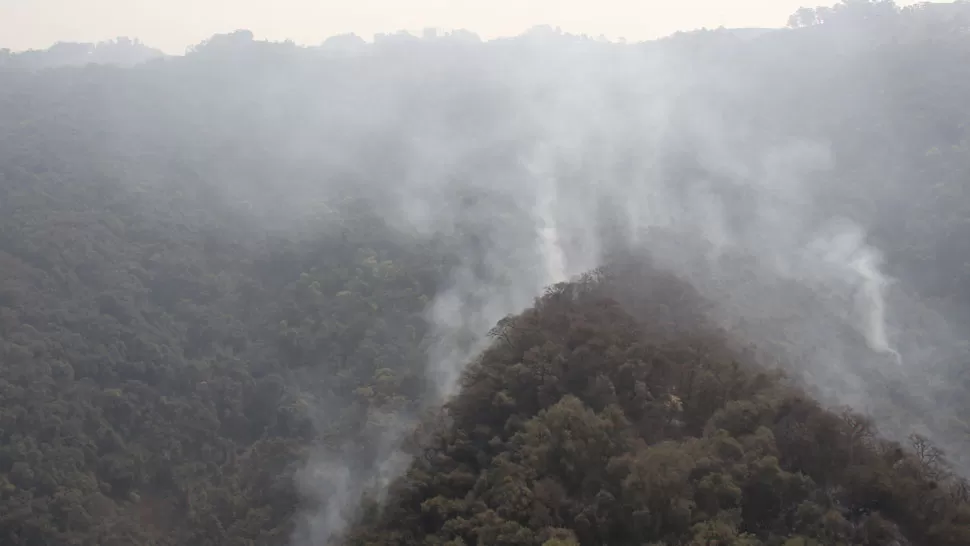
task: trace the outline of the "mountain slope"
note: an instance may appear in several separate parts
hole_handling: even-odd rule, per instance
[[[877,439],[870,423],[857,414],[828,412],[775,377],[747,364],[744,356],[733,351],[723,333],[704,323],[694,292],[668,275],[642,267],[610,269],[576,284],[558,286],[537,302],[536,307],[505,321],[493,332],[494,344],[468,372],[463,389],[422,443],[411,470],[392,488],[388,507],[372,513],[348,544],[550,544],[694,544],[698,545],[909,544],[958,545],[970,540],[970,506],[965,482],[949,477],[928,449],[911,456],[897,445]]]
[[[0,541],[20,546],[58,544],[298,545],[302,528],[344,531],[336,512],[365,517],[348,535],[350,543],[617,544],[894,544],[967,544],[966,487],[955,475],[968,470],[970,368],[967,364],[970,134],[970,38],[954,21],[933,27],[909,10],[883,20],[861,17],[750,36],[717,31],[687,34],[649,44],[608,44],[546,30],[486,43],[462,34],[355,44],[351,53],[257,41],[246,31],[214,37],[184,55],[137,64],[72,62],[39,70],[0,53]],[[857,222],[862,242],[886,255],[885,329],[900,361],[870,346],[856,308],[867,287],[813,274],[816,261],[795,261],[782,276],[773,266],[800,252],[833,217]],[[410,468],[387,495],[359,504],[361,492]],[[577,282],[556,285],[532,307],[543,286],[603,263],[610,266]],[[405,445],[415,464],[395,451],[412,426],[419,430]],[[463,376],[460,393],[451,391],[450,378]],[[847,402],[867,419],[837,409]],[[435,406],[454,394],[444,413]]]

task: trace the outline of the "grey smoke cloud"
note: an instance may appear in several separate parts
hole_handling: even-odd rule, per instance
[[[767,136],[733,107],[755,91],[752,83],[675,50],[640,45],[624,46],[538,32],[517,39],[451,47],[420,43],[412,49],[371,51],[389,71],[361,72],[325,91],[316,113],[340,139],[330,141],[322,160],[328,170],[350,172],[360,191],[371,193],[389,223],[420,238],[443,234],[459,241],[460,263],[425,313],[433,331],[427,372],[434,385],[433,406],[456,394],[463,369],[486,347],[488,330],[502,317],[525,309],[544,288],[600,265],[607,248],[638,249],[687,279],[715,303],[715,317],[728,328],[782,348],[796,365],[791,371],[828,402],[871,410],[888,435],[902,437],[933,410],[932,386],[918,379],[928,358],[926,338],[912,332],[897,341],[896,304],[932,315],[932,311],[898,286],[882,270],[882,252],[868,243],[864,224],[821,207],[810,178],[831,168],[834,160],[827,144],[797,135]],[[378,459],[370,469],[350,471],[338,453],[310,460],[302,482],[322,507],[294,542],[322,545],[343,531],[365,489],[381,489],[407,466],[399,447],[417,417],[400,416],[382,432]],[[900,425],[882,394],[886,384],[910,382],[911,418]],[[684,244],[668,245],[653,236],[659,229],[685,236]],[[946,429],[936,428],[934,439],[947,447]],[[327,193],[331,188],[325,184],[305,191]]]

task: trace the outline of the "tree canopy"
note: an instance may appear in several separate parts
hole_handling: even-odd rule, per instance
[[[385,36],[371,44],[346,36],[313,48],[255,40],[248,30],[213,37],[180,56],[168,57],[134,40],[58,45],[44,51],[0,54],[0,543],[13,545],[283,545],[314,537],[315,524],[344,544],[512,545],[955,546],[970,544],[970,393],[965,333],[970,321],[970,62],[969,4],[899,6],[887,1],[847,0],[832,8],[799,9],[785,29],[761,32],[709,30],[642,44],[612,44],[542,28],[511,39],[483,41],[468,33]],[[728,154],[702,153],[721,124],[741,152],[792,139],[825,141],[831,168],[805,169],[814,204],[861,222],[885,257],[886,271],[909,295],[946,316],[946,333],[912,306],[902,310],[900,334],[924,356],[925,367],[886,379],[862,337],[831,320],[823,302],[796,282],[767,283],[740,264],[727,290],[698,264],[687,279],[655,255],[700,243],[655,230],[642,247],[611,248],[626,201],[588,198],[583,189],[615,179],[633,192],[640,162],[654,165],[685,195],[730,176],[747,177]],[[574,81],[576,95],[553,93],[560,77],[600,75],[611,100],[640,116],[641,94],[611,80],[603,58],[657,63],[649,81],[677,98],[643,123],[670,124],[660,145],[614,131],[607,120],[550,169],[576,182],[572,218],[595,218],[603,259],[584,274],[522,296],[499,288],[537,285],[534,218],[545,202],[518,194],[536,136],[532,124],[552,102],[578,118],[600,112],[586,81]],[[800,375],[839,339],[839,364],[873,396],[852,408],[834,404]],[[722,289],[739,302],[774,299],[788,315],[819,316],[817,331],[779,315],[726,321],[708,295]],[[720,196],[732,207],[698,216],[745,228],[757,211],[743,183]],[[459,391],[449,393],[428,367],[446,347]],[[491,316],[504,297],[520,305],[504,318]],[[320,484],[314,472],[336,460],[341,465]],[[573,126],[557,118],[549,132],[569,136]],[[475,288],[453,300],[440,297],[456,285]],[[787,180],[767,159],[757,168]],[[609,152],[624,164],[596,163]]]

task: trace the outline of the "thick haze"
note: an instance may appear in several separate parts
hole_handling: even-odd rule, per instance
[[[917,429],[956,453],[945,419],[954,409],[937,404],[928,372],[946,365],[945,350],[954,343],[944,320],[886,274],[882,250],[870,242],[865,219],[827,204],[841,197],[816,183],[838,165],[828,140],[804,134],[781,119],[762,119],[756,99],[767,84],[748,71],[761,68],[757,62],[735,70],[680,50],[610,45],[537,31],[515,41],[475,44],[449,40],[414,42],[413,48],[377,50],[377,64],[393,60],[400,69],[360,73],[320,92],[314,113],[289,135],[294,151],[323,125],[343,138],[314,152],[325,157],[323,172],[346,172],[377,199],[382,215],[402,232],[455,238],[462,262],[427,310],[435,334],[427,365],[440,402],[455,394],[462,369],[483,349],[488,329],[504,316],[524,309],[547,286],[597,267],[611,250],[645,252],[688,279],[715,303],[715,317],[745,340],[776,347],[792,374],[827,403],[852,405],[876,416],[885,433],[898,439]],[[329,457],[314,465],[301,483],[319,493],[324,509],[301,540],[311,544],[342,528],[341,513],[369,486],[383,487],[407,462],[395,449],[413,422],[405,418],[389,429],[372,469],[354,474]],[[855,192],[883,192],[875,180],[870,188],[855,186]],[[661,231],[682,242],[673,246]]]
[[[486,344],[488,330],[506,315],[522,311],[548,286],[602,266],[617,251],[647,255],[677,273],[714,303],[714,316],[744,342],[755,342],[774,353],[796,379],[828,404],[847,404],[870,413],[894,439],[918,430],[958,455],[966,432],[953,428],[957,410],[939,396],[958,344],[939,305],[896,278],[908,270],[890,259],[872,233],[905,229],[906,215],[893,215],[911,199],[905,186],[888,184],[876,156],[899,141],[855,143],[854,151],[839,140],[846,135],[817,129],[815,113],[830,105],[812,100],[838,82],[838,110],[834,116],[873,112],[873,119],[892,114],[877,55],[868,56],[856,31],[839,31],[817,42],[788,39],[781,30],[754,40],[723,31],[650,44],[621,45],[561,34],[546,27],[515,38],[482,42],[460,33],[424,39],[395,37],[362,46],[347,57],[333,50],[254,42],[245,32],[212,40],[185,58],[166,59],[124,72],[112,85],[124,99],[99,104],[106,145],[122,155],[144,148],[175,150],[158,161],[190,164],[248,226],[281,233],[333,229],[348,195],[365,199],[403,238],[443,242],[456,264],[424,313],[433,332],[428,343],[427,374],[434,386],[423,405],[434,409],[458,392],[462,372]],[[16,48],[40,46],[54,39],[95,40],[117,34],[134,35],[171,52],[219,30],[249,27],[259,36],[317,42],[316,37],[350,30],[362,34],[417,26],[467,27],[484,35],[514,33],[541,20],[566,30],[641,38],[689,26],[779,26],[800,2],[682,3],[676,10],[637,4],[637,17],[610,3],[535,3],[518,18],[495,3],[459,3],[466,11],[428,2],[428,15],[416,5],[363,3],[381,17],[289,2],[75,2],[1,0],[0,32]],[[345,528],[348,516],[369,487],[380,489],[407,467],[400,445],[419,418],[413,413],[373,415],[380,424],[370,459],[323,448],[300,476],[300,486],[317,507],[295,538],[297,545],[324,543]],[[629,20],[657,21],[636,36]],[[168,85],[164,100],[148,100],[148,90]],[[138,183],[165,189],[165,174]],[[818,29],[787,30],[798,38]],[[61,26],[53,29],[50,14],[57,10]],[[324,410],[331,401],[320,393],[317,402]],[[833,173],[858,173],[850,182]],[[910,267],[913,280],[928,273]]]
[[[713,0],[687,0],[680,2],[617,0],[591,2],[580,0],[490,0],[414,0],[403,2],[388,0],[335,1],[281,0],[273,3],[260,0],[93,0],[0,0],[0,48],[19,50],[46,48],[58,41],[97,42],[121,36],[136,38],[169,54],[181,54],[186,48],[216,34],[247,27],[260,39],[289,40],[308,45],[318,44],[329,36],[353,32],[368,39],[375,34],[396,32],[404,28],[419,33],[423,28],[466,29],[487,38],[516,35],[536,25],[560,26],[565,32],[637,41],[699,28],[734,27],[781,27],[795,10],[806,3],[796,0],[740,0],[726,3]]]

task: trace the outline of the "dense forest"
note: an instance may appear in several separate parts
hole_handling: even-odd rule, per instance
[[[247,30],[213,37],[180,56],[165,56],[135,40],[57,45],[45,52],[0,52],[0,543],[7,545],[347,545],[964,546],[970,543],[970,191],[970,3],[899,6],[884,0],[846,0],[832,8],[800,9],[780,30],[703,30],[638,44],[612,43],[544,28],[487,43],[468,32],[333,38],[316,47],[259,41]]]

